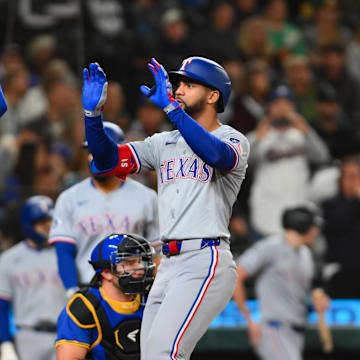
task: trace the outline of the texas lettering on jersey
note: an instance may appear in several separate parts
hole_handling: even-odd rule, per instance
[[[138,221],[136,224],[131,224],[131,220],[129,216],[123,216],[119,217],[118,213],[112,212],[107,212],[103,214],[97,214],[91,215],[78,221],[74,224],[74,228],[76,231],[81,233],[84,237],[88,238],[96,236],[103,233],[111,233],[115,232],[120,233],[125,233],[130,231],[130,225],[132,225],[132,231],[136,231],[140,232],[143,226],[143,222]]]
[[[188,179],[205,183],[209,182],[211,180],[213,169],[197,156],[193,155],[192,157],[188,156],[181,156],[178,158],[174,158],[167,160],[161,162],[159,171],[160,179],[160,185],[165,185],[165,184],[179,180]]]

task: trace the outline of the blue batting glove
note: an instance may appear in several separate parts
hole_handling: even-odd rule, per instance
[[[180,106],[178,102],[173,98],[172,87],[167,73],[163,66],[157,62],[153,57],[151,60],[151,64],[147,64],[153,74],[155,79],[155,85],[151,89],[143,84],[140,88],[141,92],[146,96],[154,103],[163,109],[167,114]]]
[[[84,110],[86,116],[91,117],[99,116],[101,112],[103,106],[106,100],[107,94],[107,87],[108,85],[105,73],[100,66],[96,63],[91,63],[89,67],[89,72],[87,68],[84,68],[83,73],[82,101]]]

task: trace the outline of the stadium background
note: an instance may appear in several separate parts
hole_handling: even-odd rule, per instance
[[[0,123],[0,249],[4,250],[22,239],[18,216],[22,201],[32,194],[44,194],[56,199],[58,193],[88,175],[84,154],[79,146],[83,138],[82,111],[80,97],[82,67],[93,61],[99,61],[110,79],[108,100],[103,114],[106,120],[115,122],[123,128],[128,139],[140,139],[171,127],[163,113],[142,97],[138,89],[140,84],[153,82],[145,64],[154,56],[168,69],[176,69],[183,58],[193,55],[207,56],[223,64],[230,74],[233,85],[233,94],[226,112],[221,115],[221,121],[230,124],[246,134],[254,130],[265,113],[271,91],[281,83],[290,87],[298,111],[319,135],[327,146],[331,157],[325,164],[309,164],[311,176],[306,184],[308,196],[322,207],[323,202],[334,197],[339,190],[337,180],[341,171],[340,162],[350,156],[356,159],[360,151],[360,2],[356,0],[310,0],[304,1],[256,0],[213,1],[209,0],[56,0],[0,0],[0,79],[10,108]],[[342,281],[354,291],[332,291],[332,298],[353,298],[348,302],[333,303],[338,314],[344,312],[342,319],[327,317],[333,326],[336,350],[333,359],[359,358],[359,309],[360,287],[355,281],[360,265],[358,261],[360,230],[357,226],[339,235],[342,242],[335,244],[325,233],[314,248],[318,266],[324,270],[330,262],[340,263],[346,270]],[[201,341],[193,358],[254,359],[247,341],[245,326],[225,319],[241,316],[230,305]],[[252,210],[249,199],[257,170],[249,166],[248,176],[235,206],[230,226],[234,253],[238,255],[260,237],[251,224]],[[305,359],[321,359],[320,343],[314,330],[315,325],[310,325]],[[154,173],[137,178],[155,189]],[[331,277],[326,275],[324,286],[331,290]],[[355,181],[360,189],[360,165]],[[341,260],[335,257],[340,246],[343,250]],[[248,289],[251,297],[252,283]]]

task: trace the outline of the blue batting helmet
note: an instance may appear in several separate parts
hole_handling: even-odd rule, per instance
[[[125,136],[122,129],[116,124],[111,122],[104,121],[103,124],[105,132],[116,144],[122,144],[126,143]],[[87,140],[85,140],[82,144],[83,147],[87,148],[88,144]]]
[[[229,98],[231,91],[231,81],[225,69],[219,64],[209,59],[201,57],[191,57],[184,60],[178,71],[169,71],[169,77],[172,82],[177,82],[178,76],[183,76],[198,81],[206,86],[218,89],[221,95],[217,112],[223,112]]]
[[[149,285],[151,285],[153,281],[153,274],[155,267],[154,263],[152,261],[153,250],[149,242],[141,236],[133,234],[117,234],[115,233],[108,236],[97,244],[93,250],[89,262],[93,267],[96,273],[100,273],[105,269],[109,269],[118,279],[120,286],[126,294],[134,294],[143,293]],[[117,268],[118,264],[135,257],[141,259],[141,267],[138,268],[143,272],[142,276],[134,277],[133,278],[132,273],[124,271],[120,273]]]
[[[47,219],[51,219],[53,215],[54,203],[52,199],[46,196],[37,195],[39,196],[32,196],[24,203],[21,214],[21,222],[25,235],[32,240],[38,244],[41,244],[47,241],[47,237],[39,233],[34,230],[34,224],[40,221]]]

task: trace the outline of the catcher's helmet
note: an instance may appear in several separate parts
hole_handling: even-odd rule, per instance
[[[218,112],[223,112],[229,98],[231,91],[231,81],[225,69],[219,64],[209,59],[201,57],[191,57],[184,60],[178,71],[169,71],[169,80],[174,84],[178,81],[179,76],[184,76],[188,78],[193,79],[205,85],[219,90],[221,96],[219,100]]]
[[[103,124],[105,132],[116,144],[123,144],[126,142],[125,137],[123,131],[117,124],[110,122],[104,121]],[[86,140],[82,143],[82,147],[87,148],[88,144],[87,140]]]
[[[35,223],[47,219],[51,219],[53,215],[54,203],[52,199],[46,196],[37,195],[39,196],[33,196],[26,200],[22,208],[21,217],[21,222],[23,230],[26,236],[38,244],[41,244],[47,241],[47,237],[35,231],[33,227]]]
[[[153,251],[149,242],[144,238],[138,235],[132,234],[111,234],[101,241],[93,250],[91,254],[91,259],[89,262],[97,273],[101,272],[105,269],[110,269],[112,274],[117,276],[120,286],[125,294],[141,294],[148,290],[154,279],[154,273],[155,265],[152,260]],[[139,261],[131,272],[121,268],[127,260],[138,259]],[[133,276],[133,272],[142,272],[141,276]]]
[[[306,234],[310,229],[313,226],[321,227],[323,221],[315,208],[313,209],[309,207],[305,206],[299,206],[297,207],[289,208],[284,211],[282,217],[282,224],[284,229],[289,230],[293,230],[297,232],[302,235]]]

